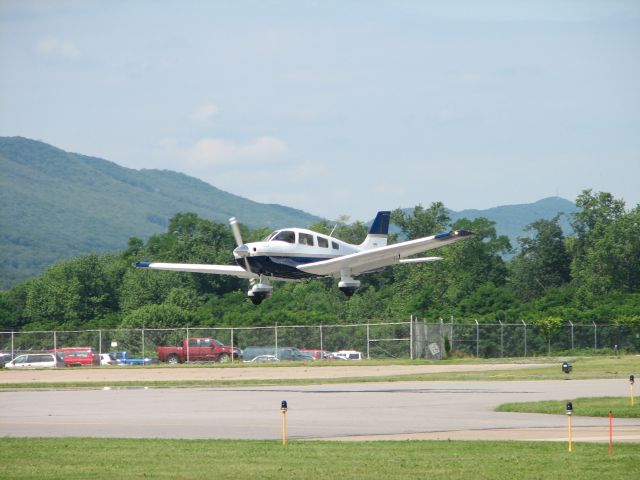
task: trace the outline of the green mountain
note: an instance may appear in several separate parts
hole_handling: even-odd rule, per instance
[[[496,231],[498,235],[505,235],[509,237],[514,248],[518,247],[517,237],[528,236],[524,230],[526,226],[539,219],[544,219],[548,220],[554,218],[557,214],[562,213],[559,222],[566,236],[573,232],[570,223],[570,214],[579,210],[573,202],[560,197],[548,197],[533,203],[501,206],[483,210],[475,210],[471,209],[454,212],[450,210],[449,214],[453,222],[461,218],[466,218],[472,220],[482,216],[496,223]]]
[[[170,171],[129,169],[105,160],[67,152],[44,143],[19,137],[0,137],[0,288],[6,289],[25,279],[35,276],[47,266],[64,259],[92,252],[101,252],[125,249],[128,238],[134,236],[145,239],[151,235],[165,231],[170,217],[179,212],[195,212],[201,217],[225,223],[235,214],[248,227],[306,226],[320,219],[306,212],[275,204],[261,204],[223,191],[193,177]]]

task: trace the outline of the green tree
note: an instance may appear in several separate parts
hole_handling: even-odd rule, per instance
[[[127,313],[123,319],[121,326],[123,328],[130,329],[147,328],[145,329],[160,328],[172,328],[189,326],[192,316],[189,312],[175,305],[164,304],[162,305],[146,305],[136,310]]]
[[[447,294],[451,303],[456,304],[465,297],[473,292],[480,286],[486,283],[490,283],[498,287],[504,286],[507,278],[507,268],[503,258],[504,254],[511,252],[511,245],[507,236],[497,235],[494,222],[482,217],[473,220],[463,219],[458,220],[452,227],[456,230],[464,229],[474,233],[473,237],[438,251],[444,258],[442,262],[446,267],[449,286]]]
[[[117,288],[123,271],[122,266],[114,265],[118,258],[112,255],[97,256],[93,254],[62,262],[51,267],[40,277],[29,283],[25,307],[25,313],[32,321],[41,322],[53,321],[75,327],[118,309]]]
[[[631,293],[640,291],[640,205],[626,214],[618,216],[603,227],[600,235],[591,239],[589,247],[580,264],[580,268],[576,273],[576,278],[581,288],[592,294],[601,295],[615,291]]]
[[[538,319],[534,321],[534,325],[544,336],[547,342],[548,350],[548,355],[552,354],[551,353],[551,339],[552,335],[559,331],[562,325],[563,321],[562,319],[558,317],[549,316],[547,317]]]
[[[518,296],[526,301],[541,296],[549,288],[557,287],[570,281],[570,258],[565,245],[565,240],[562,229],[558,223],[560,216],[558,215],[550,220],[540,219],[528,225],[524,231],[535,232],[532,237],[519,237],[520,251],[511,262],[511,282]]]
[[[569,245],[572,258],[572,272],[575,277],[584,266],[585,258],[589,249],[598,237],[602,236],[607,226],[616,219],[625,214],[625,204],[623,200],[614,198],[610,193],[604,192],[592,193],[591,189],[583,191],[576,199],[576,204],[581,210],[573,214],[572,226],[576,237]]]
[[[450,219],[442,202],[434,202],[426,209],[419,204],[414,207],[413,211],[409,214],[399,208],[393,211],[391,215],[391,221],[399,227],[407,239],[412,239],[425,237],[433,235],[444,230],[449,223]]]

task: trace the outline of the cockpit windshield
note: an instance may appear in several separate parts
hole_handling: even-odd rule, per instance
[[[277,234],[271,236],[268,240],[277,241],[283,241],[289,243],[295,243],[295,231],[283,230],[283,231],[275,232],[273,232]]]
[[[275,231],[273,232],[272,232],[266,237],[261,241],[266,242],[267,242],[271,240],[278,232],[279,231]]]

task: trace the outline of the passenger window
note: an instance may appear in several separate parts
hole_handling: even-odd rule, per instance
[[[188,343],[188,346],[191,347],[197,347],[198,345],[198,340],[196,339],[190,339]]]
[[[328,240],[325,238],[321,237],[317,237],[318,241],[318,246],[324,248],[328,248]]]
[[[273,238],[274,241],[283,241],[289,243],[295,243],[295,233],[292,231],[281,231],[274,237]]]
[[[337,242],[332,241],[332,247],[334,250],[338,250],[339,248],[339,246]]]
[[[313,235],[304,233],[300,233],[299,236],[299,243],[303,245],[313,246],[314,244],[313,239]]]

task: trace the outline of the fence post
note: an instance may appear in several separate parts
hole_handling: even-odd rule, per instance
[[[234,355],[235,351],[234,346],[234,330],[235,329],[231,328],[231,348],[232,352],[231,357],[231,361],[232,365],[234,361]]]
[[[103,330],[99,329],[99,353],[102,354],[102,331]]]
[[[141,339],[142,355],[143,360],[145,357],[145,341],[144,328],[142,328],[141,331]],[[144,361],[143,364],[144,366]]]
[[[320,341],[320,350],[322,351],[324,350],[323,345],[323,330],[322,323],[319,327]]]
[[[58,350],[57,349],[57,335],[55,330],[53,331],[53,335],[54,351]]]
[[[190,344],[189,340],[190,336],[189,331],[189,327],[186,327],[186,334],[187,344],[186,351],[186,362],[189,363],[190,361]]]
[[[500,331],[501,349],[501,357],[504,357],[504,351],[503,332],[503,325],[501,321],[499,319],[498,321],[500,325]]]
[[[14,332],[12,329],[11,334],[11,349],[12,359],[15,358],[14,341]]]
[[[275,357],[278,358],[278,327],[277,322],[274,327],[275,343]]]
[[[476,358],[479,358],[479,324],[477,320],[475,318],[474,320],[476,324]]]
[[[414,358],[414,354],[413,335],[413,324],[414,320],[413,319],[413,315],[410,315],[410,359],[413,360]]]
[[[366,327],[367,345],[367,359],[370,359],[370,326],[369,322],[367,322]]]
[[[527,326],[523,319],[522,321],[524,328],[524,357],[528,356],[527,355]]]
[[[571,345],[571,350],[574,350],[574,325],[572,321],[570,320],[569,319],[570,327]]]
[[[596,321],[592,321],[594,328],[594,350],[597,350],[597,324],[594,322]]]

